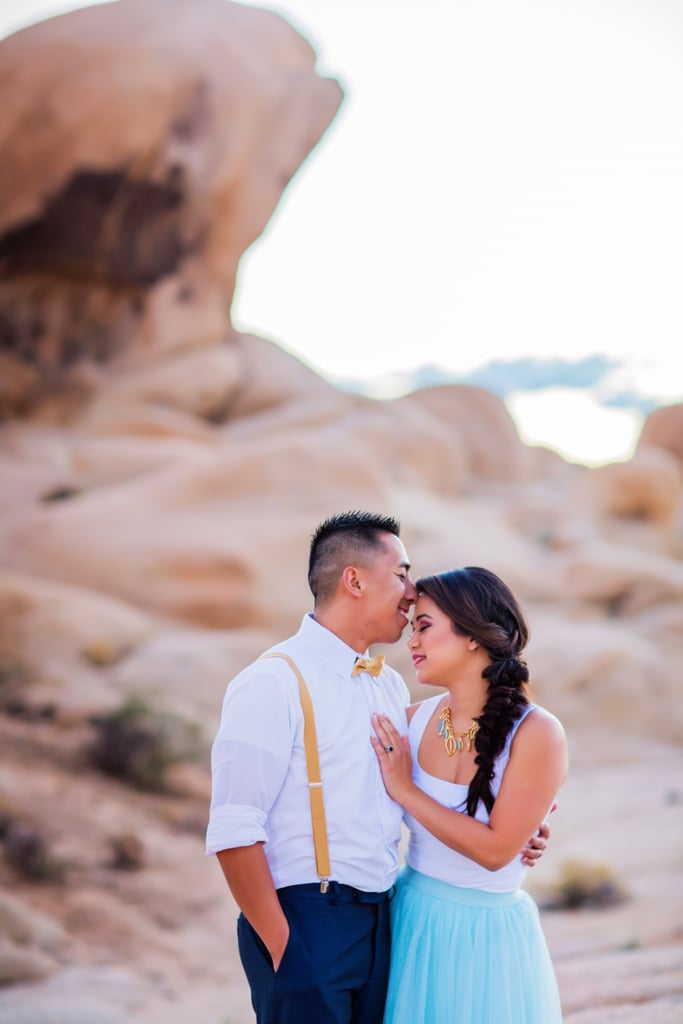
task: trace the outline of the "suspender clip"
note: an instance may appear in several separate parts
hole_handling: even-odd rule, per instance
[[[320,892],[324,894],[328,891],[329,885],[329,878],[321,878],[320,883]]]

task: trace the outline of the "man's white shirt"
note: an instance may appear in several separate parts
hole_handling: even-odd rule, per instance
[[[401,836],[402,809],[388,797],[370,740],[372,712],[388,714],[402,735],[408,731],[405,710],[411,699],[403,677],[386,665],[376,678],[364,672],[350,676],[358,653],[307,614],[296,635],[274,646],[269,653],[282,651],[295,661],[310,691],[315,717],[328,836],[332,879],[364,891],[381,892],[392,886],[399,866],[398,847]],[[212,748],[212,798],[206,840],[207,853],[263,842],[276,889],[317,880],[312,834],[303,733],[303,718],[296,675],[283,659],[256,660],[233,679],[225,692],[220,726]]]

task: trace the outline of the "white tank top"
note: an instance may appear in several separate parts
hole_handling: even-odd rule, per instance
[[[411,833],[405,859],[408,865],[419,872],[457,886],[495,892],[516,891],[521,885],[527,872],[521,860],[521,852],[506,865],[495,871],[488,870],[467,857],[455,851],[437,839],[410,815],[406,812],[403,818]],[[409,737],[413,763],[413,780],[417,786],[441,804],[465,814],[468,785],[453,783],[438,778],[425,772],[418,763],[418,749],[426,726],[443,694],[437,694],[418,705],[409,726]],[[508,762],[511,744],[517,729],[526,716],[536,705],[529,704],[523,711],[521,716],[512,726],[503,750],[494,762],[494,777],[491,782],[492,793],[497,796],[505,768]],[[489,814],[481,800],[475,816],[478,821],[488,822]]]

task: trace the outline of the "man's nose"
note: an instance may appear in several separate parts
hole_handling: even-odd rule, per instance
[[[408,579],[406,583],[405,593],[408,600],[412,603],[414,603],[417,597],[417,591],[415,585],[412,580]]]

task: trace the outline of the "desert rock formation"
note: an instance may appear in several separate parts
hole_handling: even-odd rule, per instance
[[[570,1024],[680,1021],[683,975],[679,873],[683,720],[679,681],[683,652],[683,406],[658,410],[649,417],[632,460],[590,471],[522,443],[501,400],[477,388],[443,385],[385,402],[342,393],[273,343],[234,331],[229,313],[240,256],[264,228],[288,182],[334,118],[343,98],[338,82],[318,75],[311,45],[277,14],[215,0],[120,0],[46,21],[0,42],[3,109],[0,126],[0,331],[0,1024],[159,1024],[201,1019],[208,1024],[249,1024],[252,1018],[233,939],[234,907],[203,846],[209,783],[207,757],[225,686],[234,673],[280,635],[294,630],[309,604],[305,570],[310,531],[327,514],[354,506],[398,514],[417,574],[462,564],[484,564],[501,573],[520,594],[533,628],[529,657],[537,698],[562,718],[570,736],[572,772],[558,813],[551,850],[529,881],[541,893],[569,857],[604,862],[628,884],[629,900],[612,909],[545,915]],[[162,792],[141,791],[92,767],[95,723],[133,699],[196,730],[199,752],[170,768]],[[411,664],[400,644],[390,659],[411,680]]]

